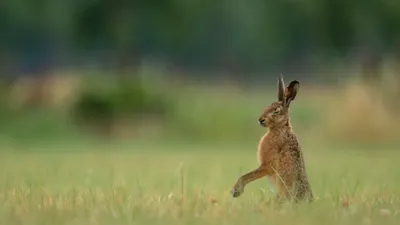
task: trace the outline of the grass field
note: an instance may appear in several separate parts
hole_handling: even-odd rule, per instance
[[[231,197],[230,191],[239,176],[257,167],[256,148],[258,139],[265,131],[255,122],[263,108],[276,98],[275,87],[246,89],[217,86],[175,88],[176,94],[172,99],[174,103],[161,127],[158,120],[143,120],[133,126],[121,126],[119,133],[129,132],[126,139],[102,139],[101,143],[79,133],[62,116],[38,110],[4,114],[0,119],[0,142],[2,146],[0,153],[0,224],[14,225],[55,224],[78,225],[133,224],[294,224],[328,225],[333,224],[399,224],[400,194],[400,157],[397,128],[400,123],[396,113],[388,114],[377,98],[372,98],[368,91],[355,87],[335,89],[302,86],[300,95],[292,105],[291,122],[303,148],[310,182],[316,199],[312,204],[291,205],[287,204],[279,206],[273,204],[274,193],[266,178],[255,181],[247,186],[243,195],[236,199]]]
[[[234,199],[230,196],[229,191],[239,175],[257,167],[255,146],[244,145],[232,147],[228,146],[216,149],[208,146],[182,145],[129,147],[119,147],[107,152],[96,149],[83,149],[85,153],[1,153],[0,162],[0,224],[67,224],[71,225],[104,224],[269,224],[398,224],[400,220],[398,213],[400,208],[400,174],[399,153],[393,149],[379,149],[379,151],[358,151],[358,149],[342,149],[313,146],[309,143],[303,143],[309,177],[316,199],[313,204],[275,206],[271,201],[274,195],[271,190],[267,179],[262,179],[248,185],[240,198]]]

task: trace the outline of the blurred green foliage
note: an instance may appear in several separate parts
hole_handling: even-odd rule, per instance
[[[67,107],[67,111],[50,106],[38,105],[34,107],[28,105],[12,108],[13,99],[6,95],[2,102],[0,122],[0,133],[17,142],[44,140],[52,141],[68,140],[88,137],[87,131],[82,129],[86,124],[101,127],[126,126],[128,130],[139,129],[138,133],[131,135],[130,139],[141,138],[140,134],[154,122],[160,125],[150,130],[150,138],[156,138],[158,142],[170,139],[192,142],[213,141],[236,141],[240,142],[256,140],[265,130],[256,123],[256,119],[266,105],[275,100],[275,94],[274,87],[264,89],[237,87],[221,84],[192,84],[186,83],[175,85],[159,79],[153,80],[149,78],[112,76],[98,76],[93,77],[89,76],[80,78],[80,82],[75,91],[75,100]],[[315,118],[315,106],[311,103],[311,107],[299,104],[295,106],[292,117],[299,131],[318,122]],[[161,130],[161,136],[156,134]],[[118,123],[122,120],[122,124]]]
[[[120,0],[116,2],[105,0],[76,1],[43,0],[32,2],[21,0],[0,2],[0,44],[12,54],[17,54],[20,58],[24,57],[28,60],[33,60],[32,56],[43,57],[47,60],[63,60],[74,62],[86,57],[103,58],[102,63],[124,63],[133,56],[139,58],[150,56],[168,57],[171,61],[178,62],[182,65],[203,66],[225,66],[238,68],[254,69],[266,67],[280,69],[284,63],[311,57],[316,66],[328,57],[340,57],[347,56],[360,47],[393,54],[399,45],[400,26],[400,2],[391,0],[365,1],[324,0],[320,1],[310,0],[257,1],[247,2],[231,0],[204,1],[200,0],[188,1],[177,0],[141,1]],[[52,58],[53,54],[57,54],[56,58]]]
[[[161,117],[167,110],[167,103],[163,96],[152,93],[150,89],[145,89],[138,78],[124,77],[117,77],[112,78],[106,77],[97,77],[94,79],[84,79],[78,98],[72,109],[77,119],[85,121],[92,120],[112,120],[113,118],[125,116],[134,117],[138,115],[145,115],[154,114]]]
[[[9,91],[12,87],[5,88],[1,96],[0,121],[0,142],[5,142],[19,144],[69,142],[84,141],[88,139],[118,141],[126,140],[136,142],[146,141],[155,143],[172,142],[202,143],[206,142],[255,143],[267,130],[258,125],[257,119],[267,105],[276,100],[276,86],[272,83],[247,86],[239,83],[220,82],[212,83],[194,83],[181,78],[178,82],[162,78],[156,71],[143,70],[136,76],[122,76],[99,74],[95,76],[79,76],[77,84],[70,92],[71,100],[61,99],[66,104],[61,107],[57,104],[42,104],[40,100],[35,104],[15,104],[16,98],[11,95],[19,93]],[[389,114],[385,115],[375,107],[378,100],[362,94],[362,86],[357,85],[348,87],[314,87],[305,85],[300,91],[299,95],[291,107],[291,122],[295,131],[302,140],[307,139],[314,142],[335,141],[343,139],[350,140],[354,143],[367,141],[369,143],[396,139],[393,126],[398,121]],[[354,112],[354,106],[372,112],[370,117],[362,117]],[[56,87],[72,86],[67,82]],[[373,117],[379,113],[379,118]],[[364,122],[371,119],[370,123]],[[23,87],[17,90],[23,91]]]

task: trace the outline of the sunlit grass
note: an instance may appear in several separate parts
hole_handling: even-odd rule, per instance
[[[229,191],[239,175],[255,168],[257,164],[255,149],[245,145],[233,147],[231,153],[225,149],[205,149],[203,154],[200,146],[183,145],[179,146],[160,146],[149,153],[132,146],[133,152],[118,152],[119,148],[109,152],[95,152],[55,154],[46,153],[38,154],[2,154],[0,161],[0,224],[191,224],[383,224],[399,224],[400,192],[399,153],[388,149],[381,149],[373,152],[360,149],[339,149],[304,145],[309,178],[316,198],[314,203],[294,206],[290,205],[277,206],[272,203],[274,194],[271,190],[267,179],[262,179],[249,184],[240,198],[234,199],[230,196]],[[185,149],[196,148],[196,150],[185,153]]]

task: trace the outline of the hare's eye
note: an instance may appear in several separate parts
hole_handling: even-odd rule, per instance
[[[280,110],[276,110],[278,111],[274,111],[273,114],[276,115],[280,114]]]

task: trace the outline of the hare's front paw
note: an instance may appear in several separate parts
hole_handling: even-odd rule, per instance
[[[244,192],[244,188],[242,184],[238,183],[238,185],[237,183],[231,191],[231,193],[234,198],[238,197]]]

